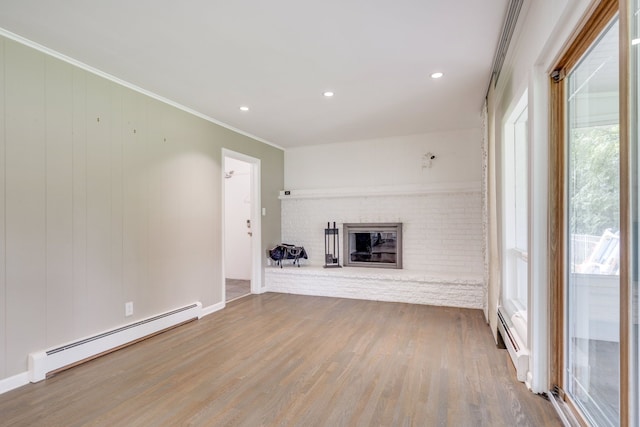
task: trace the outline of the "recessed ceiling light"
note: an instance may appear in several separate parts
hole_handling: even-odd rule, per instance
[[[436,72],[430,75],[432,76],[429,76],[433,79],[438,79],[442,77],[443,77],[443,73],[441,72]]]
[[[334,96],[334,92],[330,91],[325,91],[323,94],[323,96],[328,97],[332,97]]]
[[[640,38],[635,38],[637,39],[633,39],[631,42],[632,45],[636,45],[640,44]]]
[[[249,107],[247,106],[242,106],[241,105],[240,110],[244,112],[249,111]]]

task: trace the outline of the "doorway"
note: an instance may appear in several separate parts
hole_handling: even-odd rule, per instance
[[[261,263],[260,252],[260,225],[259,160],[245,155],[227,150],[223,150],[223,275],[222,279],[223,287],[223,298],[226,303],[250,294],[260,292]]]

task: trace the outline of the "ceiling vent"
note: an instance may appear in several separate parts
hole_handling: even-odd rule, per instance
[[[509,47],[524,0],[510,0],[501,33],[495,56],[494,56],[491,80],[496,85]]]

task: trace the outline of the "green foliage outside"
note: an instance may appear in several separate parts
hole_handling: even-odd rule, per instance
[[[604,126],[572,129],[572,137],[569,152],[569,191],[570,203],[569,222],[571,233],[599,236],[608,228],[615,234],[619,229],[619,124]]]

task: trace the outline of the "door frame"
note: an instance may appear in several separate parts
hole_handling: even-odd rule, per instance
[[[226,274],[225,267],[226,263],[225,242],[225,187],[226,185],[224,177],[226,166],[226,158],[231,158],[251,164],[251,177],[250,181],[251,185],[250,195],[251,199],[251,215],[250,215],[252,235],[251,250],[251,263],[252,267],[251,276],[251,294],[259,294],[265,291],[262,285],[262,262],[263,258],[262,253],[262,227],[261,222],[262,218],[261,189],[261,160],[257,158],[241,153],[224,148],[221,149],[221,187],[221,233],[222,239],[221,243],[222,265],[221,272],[222,294],[222,302],[226,304]]]

